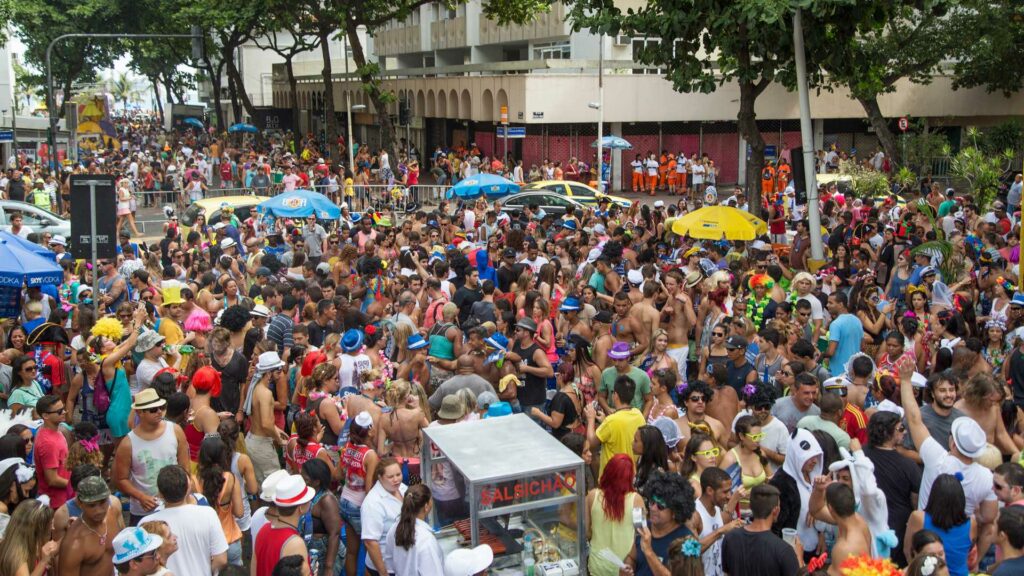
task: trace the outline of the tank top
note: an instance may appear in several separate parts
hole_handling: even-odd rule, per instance
[[[173,424],[165,421],[163,433],[153,440],[146,440],[137,435],[135,430],[130,431],[127,436],[130,440],[132,456],[130,475],[130,480],[134,487],[146,494],[156,496],[158,492],[156,481],[158,473],[163,467],[177,464],[177,455],[178,443]],[[133,516],[144,516],[153,512],[146,512],[136,499],[132,498],[130,504],[130,511]]]
[[[318,442],[307,442],[304,446],[300,446],[298,436],[294,434],[289,438],[296,440],[294,447],[285,454],[285,461],[295,470],[299,470],[305,462],[316,458],[319,453],[324,447]]]
[[[450,323],[436,323],[430,330],[428,340],[430,345],[428,355],[438,358],[448,360],[454,360],[454,350],[453,343],[446,337],[446,331],[454,325]]]
[[[338,447],[338,435],[334,433],[328,422],[320,416],[319,408],[321,403],[326,397],[322,397],[308,402],[308,413],[317,417],[322,426],[323,432],[320,444],[324,447]]]
[[[293,528],[287,526],[279,528],[274,527],[268,523],[261,529],[254,542],[253,549],[253,554],[257,561],[255,576],[272,576],[275,567],[282,556],[282,548],[291,537],[300,537],[299,533]]]
[[[250,501],[245,491],[245,482],[238,465],[240,454],[236,452],[232,454],[231,471],[242,490],[243,513],[241,517],[236,518],[239,529],[244,532],[249,531],[251,524],[251,512]]]
[[[525,385],[517,390],[519,403],[528,406],[534,406],[542,404],[546,401],[546,379],[532,374],[524,374]],[[512,348],[512,351],[522,357],[527,366],[535,367],[536,365],[533,359],[534,353],[540,348],[535,344],[531,343],[530,346],[524,348],[517,342]]]
[[[219,501],[211,504],[219,519],[222,530],[228,543],[230,544],[241,539],[242,535],[241,531],[232,513],[231,496],[233,488],[232,481],[238,482],[234,478],[231,472],[224,471],[224,476],[225,482],[219,496]]]
[[[930,516],[926,511],[924,515],[923,529],[932,531],[939,535],[945,551],[946,560],[950,576],[968,576],[968,555],[972,546],[970,535],[971,520],[947,530],[940,529],[933,524]]]
[[[547,356],[548,360],[554,364],[558,362],[559,358],[556,350],[555,339],[556,341],[554,326],[550,320],[545,320],[538,324],[538,330],[537,334],[540,334],[545,324],[550,330],[551,335],[549,344],[547,348],[542,348]]]
[[[198,461],[198,456],[202,441],[205,437],[205,433],[198,429],[194,421],[186,424],[183,428],[187,443],[188,443],[190,460],[194,463]]]
[[[116,283],[121,277],[120,275],[116,275],[112,278],[108,278],[105,276],[100,277],[97,282],[101,294],[105,294],[109,292]],[[107,312],[114,312],[120,304],[124,302],[127,297],[127,290],[124,290],[116,300],[112,301],[107,308]]]
[[[696,510],[700,515],[702,522],[702,530],[698,538],[702,540],[724,525],[721,515],[721,510],[716,507],[714,514],[709,513],[703,503],[698,499],[696,502]],[[718,538],[702,555],[705,576],[722,576],[721,555],[722,539]]]
[[[637,504],[637,494],[630,492],[625,499],[625,508],[623,516],[620,520],[614,521],[606,516],[603,507],[603,494],[599,489],[591,507],[592,529],[590,544],[589,568],[591,576],[618,576],[619,572],[617,567],[601,557],[600,551],[607,548],[618,558],[623,559],[629,554],[634,542],[635,529],[632,524],[632,510]]]
[[[364,445],[355,445],[349,442],[341,453],[339,465],[344,469],[345,483],[340,497],[356,505],[361,505],[366,495],[366,479],[367,471],[365,467],[365,457],[370,448]]]

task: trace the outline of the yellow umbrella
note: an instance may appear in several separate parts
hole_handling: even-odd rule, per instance
[[[730,240],[752,240],[758,236],[767,233],[767,225],[764,221],[749,213],[736,208],[727,206],[716,205],[702,208],[678,218],[672,225],[672,232],[680,236],[687,235],[693,238],[700,239],[719,240],[723,238]]]

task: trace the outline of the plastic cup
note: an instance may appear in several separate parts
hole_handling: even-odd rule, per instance
[[[782,539],[788,544],[792,545],[796,539],[797,533],[797,529],[787,528],[782,528]]]

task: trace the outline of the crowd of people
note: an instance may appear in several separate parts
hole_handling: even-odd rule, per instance
[[[0,574],[252,574],[441,575],[483,574],[496,558],[488,545],[444,551],[434,530],[470,517],[469,496],[457,470],[444,462],[421,470],[422,430],[524,413],[585,462],[586,474],[574,486],[586,491],[585,534],[576,534],[575,507],[561,520],[593,575],[698,575],[893,574],[896,566],[908,576],[1024,573],[1024,418],[1024,294],[1018,287],[1020,188],[990,205],[935,185],[883,200],[825,189],[821,196],[827,263],[811,267],[806,207],[793,205],[789,171],[773,164],[770,187],[761,186],[771,234],[751,241],[699,241],[673,233],[673,222],[693,208],[685,194],[708,182],[692,171],[706,160],[685,161],[689,176],[664,178],[682,198],[548,214],[538,207],[508,213],[499,201],[447,201],[400,211],[382,194],[379,209],[357,213],[345,206],[340,220],[244,220],[224,206],[218,221],[179,226],[177,212],[198,198],[189,192],[150,200],[171,205],[160,242],[137,242],[130,207],[121,215],[119,256],[94,262],[74,261],[63,240],[18,226],[13,232],[51,248],[65,276],[61,285],[24,288],[18,317],[4,321],[0,370],[0,504]],[[211,170],[223,170],[219,184],[259,191],[279,169],[286,189],[333,177],[335,200],[344,203],[347,170],[323,161],[313,139],[296,154],[283,142],[239,143],[191,133],[179,136],[122,124],[122,143],[72,169],[122,175],[128,204],[172,173],[207,187]],[[409,183],[416,156],[400,159],[398,173],[382,174],[381,156],[358,150],[356,170]],[[61,180],[27,161],[15,172],[39,183],[57,209]],[[455,155],[481,170],[509,170],[470,148]],[[441,151],[429,160],[434,168],[450,158]],[[726,202],[747,206],[740,190]]]

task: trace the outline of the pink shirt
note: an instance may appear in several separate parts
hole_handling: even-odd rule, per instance
[[[70,479],[71,472],[66,466],[68,447],[65,437],[59,431],[42,428],[36,434],[34,449],[34,462],[36,466],[38,489],[39,494],[46,494],[50,499],[50,506],[55,510],[59,508],[74,495],[69,482],[64,488],[50,487],[46,480],[44,471],[48,469],[56,469],[58,476],[65,479]]]

